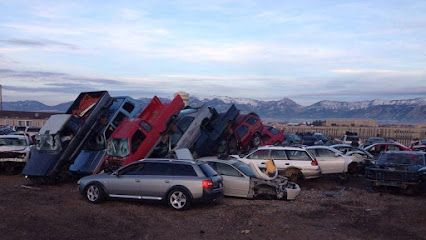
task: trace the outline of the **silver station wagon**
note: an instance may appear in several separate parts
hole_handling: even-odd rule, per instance
[[[215,201],[223,197],[223,179],[207,163],[199,161],[166,159],[144,159],[121,168],[110,174],[101,174],[84,177],[78,181],[80,193],[86,197],[89,202],[93,203],[97,203],[108,198],[117,198],[149,200],[165,200],[169,206],[175,209],[180,210],[188,208],[192,202],[208,202]]]

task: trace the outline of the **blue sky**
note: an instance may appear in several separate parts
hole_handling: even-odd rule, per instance
[[[74,99],[78,92],[106,89],[114,95],[129,95],[135,97],[158,95],[167,97],[180,90],[184,90],[195,96],[225,96],[264,99],[277,99],[289,97],[302,104],[309,104],[323,99],[349,101],[372,99],[400,99],[426,96],[426,1],[233,1],[227,0],[203,1],[15,1],[0,0],[0,82],[3,86],[4,101],[31,99],[54,104]]]

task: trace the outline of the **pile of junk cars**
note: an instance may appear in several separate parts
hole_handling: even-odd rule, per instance
[[[233,104],[224,112],[218,112],[215,108],[204,105],[196,107],[185,106],[181,97],[177,95],[169,102],[163,102],[155,96],[144,109],[131,97],[112,97],[105,91],[81,93],[65,113],[52,115],[33,138],[2,126],[3,135],[0,135],[0,167],[7,172],[21,170],[23,175],[34,184],[48,183],[52,184],[71,179],[78,179],[79,189],[89,202],[97,203],[110,198],[143,199],[163,201],[176,210],[186,209],[194,202],[219,202],[224,195],[233,197],[294,200],[301,191],[298,182],[303,179],[310,179],[328,175],[335,175],[344,180],[351,174],[364,174],[373,187],[388,186],[397,187],[411,193],[417,192],[426,184],[426,173],[425,152],[414,151],[397,143],[377,142],[363,148],[342,142],[334,145],[323,145],[317,144],[328,142],[327,138],[319,134],[303,137],[308,141],[316,142],[310,146],[283,146],[290,138],[285,139],[284,132],[273,127],[264,125],[256,113],[242,114]]]

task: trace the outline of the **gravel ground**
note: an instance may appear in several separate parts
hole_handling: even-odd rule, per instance
[[[225,198],[222,204],[198,205],[189,210],[181,212],[172,210],[162,204],[136,201],[108,201],[99,205],[89,204],[79,193],[75,183],[69,183],[56,186],[43,186],[36,188],[25,188],[26,180],[20,176],[0,176],[0,227],[1,239],[174,239],[384,239],[426,239],[426,196],[406,196],[384,192],[376,193],[367,191],[361,179],[355,178],[344,184],[340,183],[335,179],[319,179],[301,183],[302,193],[295,201],[261,200],[251,200],[232,198]]]

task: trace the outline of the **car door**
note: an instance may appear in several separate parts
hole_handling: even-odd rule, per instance
[[[243,197],[247,197],[249,192],[250,184],[250,178],[242,174],[237,170],[229,164],[215,162],[214,166],[216,167],[214,169],[222,176],[224,184],[224,194],[228,196]]]
[[[139,184],[141,195],[143,199],[150,199],[159,200],[163,198],[165,193],[167,192],[171,185],[172,176],[170,163],[166,162],[146,162],[139,170]]]
[[[135,163],[128,166],[118,171],[118,175],[113,175],[111,179],[109,179],[105,187],[106,187],[109,194],[118,197],[125,197],[136,198],[141,195],[140,182],[140,177],[139,169],[144,165],[141,163]]]
[[[275,161],[274,162],[276,166],[279,170],[283,170],[289,167],[290,166],[290,162],[285,151],[286,150],[282,150],[274,149],[272,151],[271,149],[270,158]]]
[[[245,162],[248,163],[250,162],[248,161],[254,161],[257,165],[258,167],[263,168],[265,167],[265,164],[267,160],[270,160],[270,150],[268,149],[259,149],[257,150],[245,157]]]
[[[322,148],[319,148],[315,149],[316,154],[316,158],[320,167],[321,171],[321,173],[326,174],[336,173],[340,173],[344,172],[344,168],[345,160],[342,156],[336,154],[335,152],[328,149]]]

